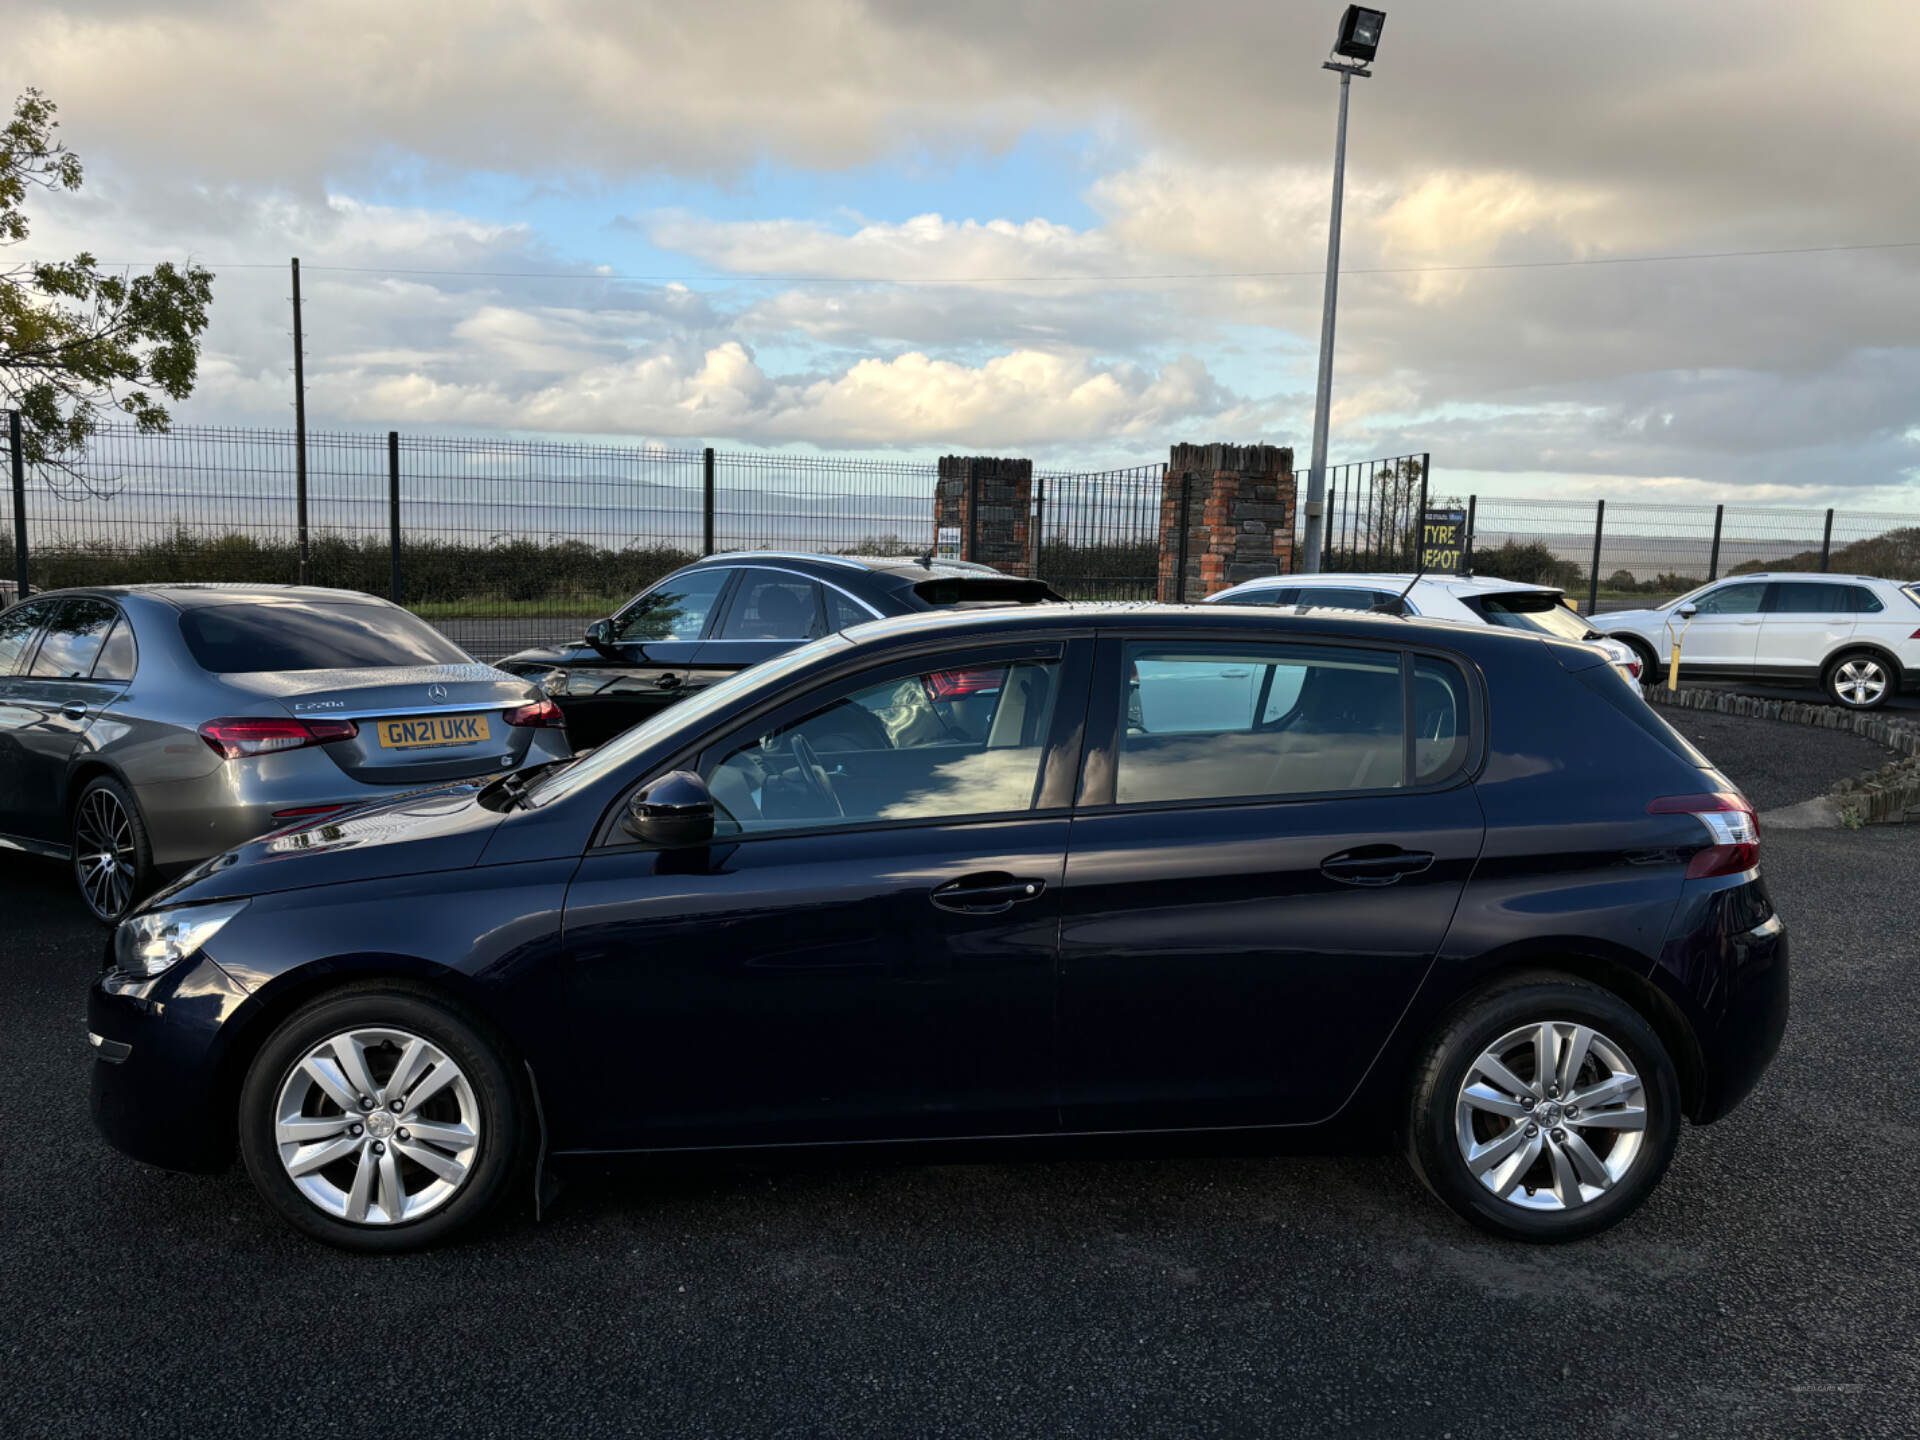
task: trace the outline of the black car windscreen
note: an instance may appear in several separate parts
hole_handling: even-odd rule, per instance
[[[191,610],[181,616],[181,631],[196,663],[211,673],[228,674],[366,667],[472,663],[469,657],[433,628],[407,612],[379,605],[323,602],[319,603],[230,605]]]

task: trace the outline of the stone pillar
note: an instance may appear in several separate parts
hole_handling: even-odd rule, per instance
[[[992,566],[1008,575],[1030,576],[1030,546],[1032,462],[1026,459],[948,456],[941,459],[935,497],[936,542],[940,553]]]
[[[1242,580],[1291,571],[1295,492],[1291,447],[1246,445],[1173,445],[1163,484],[1158,598],[1163,602],[1196,602]],[[1182,556],[1185,567],[1182,595]]]

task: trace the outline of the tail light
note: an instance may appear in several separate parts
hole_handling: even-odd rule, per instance
[[[937,701],[998,691],[1004,683],[1006,674],[1005,666],[934,672],[926,676],[925,685],[931,699]]]
[[[565,728],[565,719],[558,705],[550,698],[507,711],[504,718],[509,726],[528,728]]]
[[[1693,814],[1703,825],[1709,834],[1709,844],[1692,857],[1685,876],[1690,879],[1737,874],[1754,867],[1758,862],[1759,834],[1757,817],[1749,801],[1737,793],[1717,792],[1713,793],[1663,797],[1652,801],[1647,808],[1650,814]]]
[[[199,727],[198,733],[211,749],[227,760],[272,753],[354,738],[358,732],[357,724],[350,720],[228,717],[209,721]]]
[[[1643,672],[1643,664],[1637,657],[1627,660],[1624,666],[1630,678],[1636,680],[1640,679]]]

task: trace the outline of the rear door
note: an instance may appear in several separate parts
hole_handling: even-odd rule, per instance
[[[1089,716],[1088,758],[1073,827],[1063,898],[1060,1001],[1064,1120],[1071,1131],[1319,1121],[1344,1103],[1382,1047],[1441,944],[1483,838],[1483,819],[1468,779],[1479,743],[1474,682],[1446,656],[1350,644],[1144,637],[1104,640]]]
[[[12,739],[18,748],[18,777],[15,804],[21,833],[31,839],[64,842],[67,827],[66,788],[69,763],[84,731],[124,687],[124,681],[93,678],[94,667],[108,636],[120,618],[117,607],[102,598],[80,596],[58,601],[25,676],[15,678],[8,707],[13,713]]]
[[[724,607],[693,659],[685,688],[692,691],[775,657],[806,641],[839,628],[828,608],[826,588],[809,576],[769,567],[740,567],[737,581],[726,598]]]
[[[0,833],[25,838],[28,829],[29,759],[30,733],[39,720],[40,711],[23,692],[23,675],[30,664],[41,633],[58,601],[38,600],[13,607],[0,614]]]
[[[1696,614],[1689,620],[1674,612],[1671,617],[1674,634],[1682,635],[1682,672],[1746,674],[1755,666],[1769,582],[1751,581],[1728,584],[1702,594],[1692,601]],[[1663,635],[1662,644],[1670,643]]]
[[[1862,588],[1831,580],[1775,580],[1766,601],[1755,660],[1755,671],[1770,678],[1793,680],[1816,680],[1824,662],[1854,634],[1858,619],[1854,598],[1855,591],[1878,604],[1877,599]]]
[[[694,660],[736,573],[732,566],[697,566],[674,574],[642,594],[611,619],[611,641],[600,648],[583,650],[566,663],[564,683],[548,687],[566,715],[572,742],[579,749],[594,747],[677,702],[688,690]]]

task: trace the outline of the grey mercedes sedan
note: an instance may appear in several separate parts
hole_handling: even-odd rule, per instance
[[[361,593],[308,587],[176,584],[76,589],[43,593],[0,612],[0,847],[71,861],[82,897],[98,920],[114,922],[158,879],[271,830],[419,788],[534,766],[570,756],[562,716],[536,685],[477,662],[429,625],[397,606]]]

